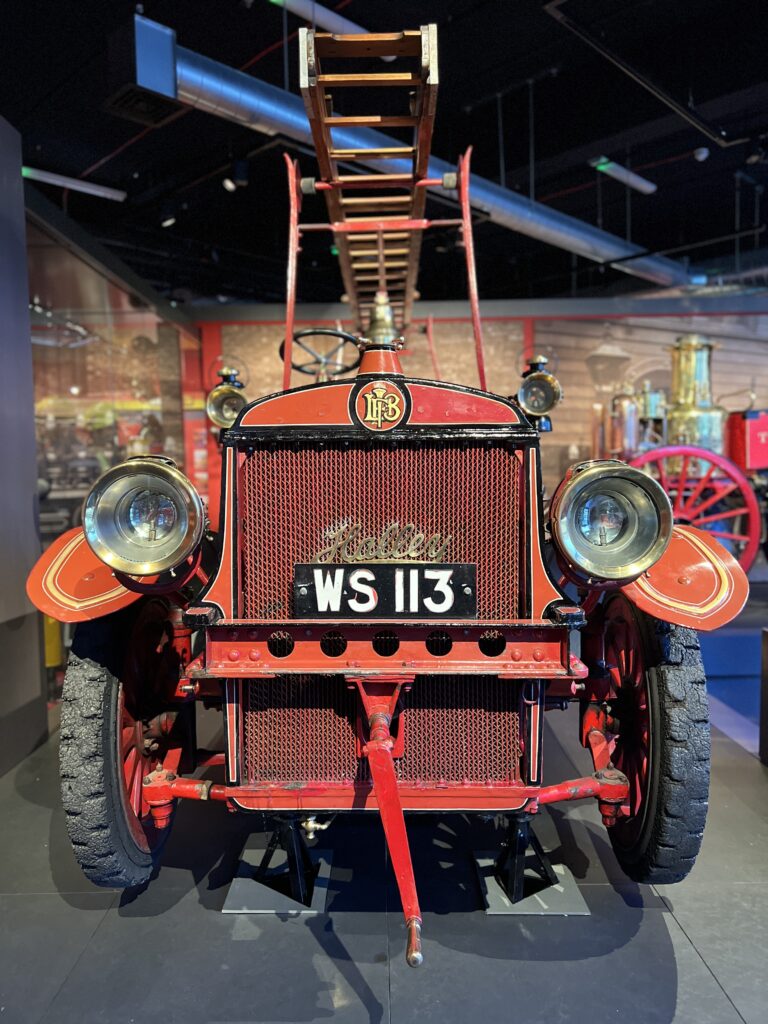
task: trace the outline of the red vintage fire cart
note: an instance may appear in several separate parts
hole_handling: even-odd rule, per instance
[[[671,499],[675,522],[699,527],[718,539],[732,552],[746,572],[750,569],[759,551],[764,532],[766,479],[763,474],[768,467],[768,412],[753,410],[730,413],[713,399],[711,381],[712,342],[699,334],[681,336],[671,350],[672,378],[669,393],[652,389],[647,381],[639,390],[629,386],[613,398],[594,427],[593,457],[620,457],[655,478]]]
[[[588,798],[596,800],[620,865],[637,881],[673,882],[687,875],[699,850],[707,807],[710,750],[705,678],[695,630],[717,628],[738,613],[748,595],[744,572],[716,540],[696,528],[673,526],[671,502],[657,481],[615,459],[586,463],[571,468],[543,514],[538,423],[556,392],[537,377],[512,401],[482,389],[406,377],[397,356],[413,293],[420,232],[431,228],[423,204],[436,79],[434,26],[416,32],[349,38],[302,32],[302,87],[316,137],[321,176],[310,187],[325,194],[363,352],[357,374],[289,390],[300,187],[290,165],[292,211],[285,391],[245,403],[230,379],[210,407],[223,420],[221,502],[216,533],[193,486],[171,461],[145,456],[112,468],[96,483],[85,502],[83,528],[69,531],[48,550],[30,576],[29,593],[40,610],[77,625],[67,672],[61,733],[62,794],[72,845],[86,875],[99,884],[129,887],[149,880],[180,799],[218,801],[232,810],[267,813],[280,822],[276,837],[287,846],[299,899],[312,877],[299,837],[339,811],[377,815],[383,826],[407,924],[407,963],[421,963],[421,917],[405,821],[415,811],[507,815],[511,834],[495,869],[513,900],[519,897],[528,824],[547,803]],[[321,74],[319,63],[363,54],[416,62],[416,71],[387,70],[408,80],[411,175],[342,176],[330,136],[335,119],[326,88],[345,76]],[[544,714],[576,701],[580,708],[580,733],[590,766],[583,776],[545,785],[542,779]],[[193,711],[199,701],[222,712],[225,743],[219,752],[195,750]],[[478,353],[483,354],[472,261],[468,160],[458,170],[458,184]]]

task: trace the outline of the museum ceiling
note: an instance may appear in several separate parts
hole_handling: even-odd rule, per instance
[[[474,172],[498,182],[502,167],[507,187],[529,194],[529,80],[534,80],[535,199],[658,252],[731,271],[736,181],[742,232],[764,223],[768,138],[768,96],[764,52],[768,13],[761,0],[566,0],[562,9],[604,44],[643,72],[656,86],[740,143],[721,148],[552,18],[539,0],[425,0],[421,3],[339,1],[326,3],[371,31],[390,31],[434,20],[439,28],[441,82],[433,153],[450,161],[472,143]],[[109,39],[129,24],[136,5],[125,0],[81,0],[76,5],[32,0],[4,7],[0,112],[23,133],[25,164],[125,190],[129,196],[121,204],[41,185],[46,194],[160,291],[179,302],[212,297],[274,302],[284,297],[287,209],[282,150],[299,157],[303,174],[313,174],[313,156],[285,139],[265,136],[194,111],[154,129],[117,117],[107,108],[115,87],[107,59]],[[147,17],[172,27],[183,46],[284,87],[283,9],[269,0],[151,0],[142,6]],[[647,285],[477,218],[480,294],[492,298],[587,294]],[[464,293],[463,256],[447,231],[426,239],[419,287],[424,298],[456,298]],[[342,288],[328,240],[316,235],[304,247],[298,294],[305,301],[336,300]],[[592,169],[588,160],[603,155],[630,166],[658,185],[653,195],[630,193]],[[297,18],[288,14],[288,88],[297,92]],[[234,161],[248,160],[248,185],[230,193],[221,186]],[[740,239],[742,257],[765,245],[765,236],[755,232]],[[429,201],[433,215],[452,216],[444,204]],[[499,113],[503,124],[503,154],[499,145]],[[706,160],[693,157],[703,147],[710,151]],[[176,222],[163,229],[170,210]]]

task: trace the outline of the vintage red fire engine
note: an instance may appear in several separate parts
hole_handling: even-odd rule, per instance
[[[64,689],[61,735],[62,797],[75,854],[87,876],[98,884],[129,888],[149,881],[179,799],[221,801],[231,810],[268,813],[278,821],[298,899],[305,899],[312,868],[298,839],[341,811],[379,816],[407,922],[407,963],[421,964],[421,918],[406,828],[409,812],[506,815],[511,833],[495,867],[512,900],[520,897],[528,825],[546,803],[595,798],[621,867],[637,882],[674,882],[689,873],[701,843],[707,808],[710,746],[705,677],[695,629],[713,629],[737,615],[748,595],[745,573],[713,537],[687,525],[674,526],[671,502],[658,482],[638,469],[609,459],[573,466],[546,506],[541,481],[539,434],[562,391],[537,358],[511,400],[486,391],[469,203],[469,153],[442,180],[427,177],[437,77],[435,28],[372,36],[337,36],[300,30],[301,88],[316,145],[320,180],[299,180],[297,165],[287,161],[291,210],[284,391],[246,403],[229,370],[211,396],[209,411],[221,427],[221,499],[215,531],[195,487],[170,460],[157,456],[132,459],[101,476],[84,503],[83,527],[68,531],[47,550],[31,574],[27,590],[39,609],[63,621],[77,622]],[[398,354],[413,302],[421,234],[434,225],[461,229],[481,389],[404,376]],[[339,333],[332,359],[292,331],[300,231],[332,230],[353,315],[368,340]],[[578,702],[586,775],[542,784],[544,714]],[[331,82],[380,84],[382,78],[407,86],[408,107],[402,116],[336,117],[327,91]],[[381,57],[415,61],[416,72],[322,76],[319,61]],[[198,700],[223,713],[224,750],[197,751],[193,715]],[[412,126],[412,147],[356,136],[340,150],[331,130],[357,131],[358,122]],[[461,220],[429,221],[424,217],[427,186],[459,191]],[[308,350],[318,382],[290,390],[293,342]],[[298,224],[302,195],[325,192],[331,224]],[[337,162],[386,159],[390,173],[345,175]],[[363,353],[356,376],[345,376],[340,342],[359,344]]]
[[[29,592],[39,609],[77,626],[64,689],[61,741],[62,798],[75,853],[86,875],[98,884],[131,887],[148,881],[179,798],[223,801],[229,808],[312,822],[334,812],[378,813],[384,829],[408,927],[407,962],[421,963],[421,920],[406,831],[408,811],[502,813],[524,823],[552,801],[595,798],[622,868],[636,881],[673,882],[687,875],[699,850],[707,807],[709,743],[705,678],[695,629],[712,629],[736,615],[748,594],[745,573],[715,539],[693,528],[672,525],[671,503],[654,479],[611,459],[574,466],[544,509],[536,418],[518,402],[468,387],[404,377],[395,341],[365,344],[357,377],[330,380],[253,401],[222,434],[221,528],[212,535],[197,491],[169,459],[140,457],[108,470],[85,502],[83,527],[68,532],[47,550],[30,577]],[[542,730],[545,711],[579,702],[581,739],[593,762],[587,775],[542,785]],[[222,710],[225,750],[196,754],[190,713],[196,700]],[[210,781],[194,769],[223,765],[223,781]],[[579,657],[571,649],[575,630],[581,634]]]

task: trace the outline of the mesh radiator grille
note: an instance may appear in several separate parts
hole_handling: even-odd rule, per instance
[[[519,685],[490,676],[454,676],[419,676],[403,699],[404,757],[394,760],[398,779],[404,783],[514,783],[520,780],[520,745]],[[244,682],[243,737],[245,782],[297,782],[350,783],[369,780],[367,761],[357,759],[355,742],[359,697],[340,676],[306,675]]]
[[[378,537],[390,523],[411,524],[427,536],[438,533],[452,538],[442,561],[476,564],[479,619],[515,619],[519,612],[520,485],[521,469],[513,450],[468,444],[461,447],[427,442],[420,447],[345,447],[257,450],[245,456],[240,477],[240,515],[242,532],[244,617],[283,620],[292,617],[292,581],[294,564],[312,562],[333,530],[360,523],[364,537]]]

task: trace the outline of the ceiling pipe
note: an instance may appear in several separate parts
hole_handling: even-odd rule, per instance
[[[312,140],[304,104],[299,97],[177,45],[172,30],[136,14],[136,84],[191,107],[270,135],[280,134],[311,146]],[[497,224],[605,265],[619,260],[616,269],[663,286],[701,284],[705,279],[691,275],[683,265],[664,257],[643,255],[643,249],[603,230],[517,194],[481,177],[472,177],[471,204]],[[402,143],[372,129],[333,129],[336,147],[355,150],[393,147]],[[362,160],[357,161],[368,168],[391,173],[411,174],[410,165],[405,161]],[[455,171],[455,166],[433,157],[428,170],[429,177],[441,178],[445,173]]]
[[[123,202],[127,195],[125,191],[94,183],[86,182],[67,176],[31,167],[25,165],[21,168],[23,178],[67,189],[118,202]]]
[[[343,16],[316,3],[312,0],[268,0],[272,4],[282,7],[312,25],[334,34],[341,35],[348,35],[367,34],[368,30]],[[394,57],[390,56],[381,59],[388,61],[394,60]]]

